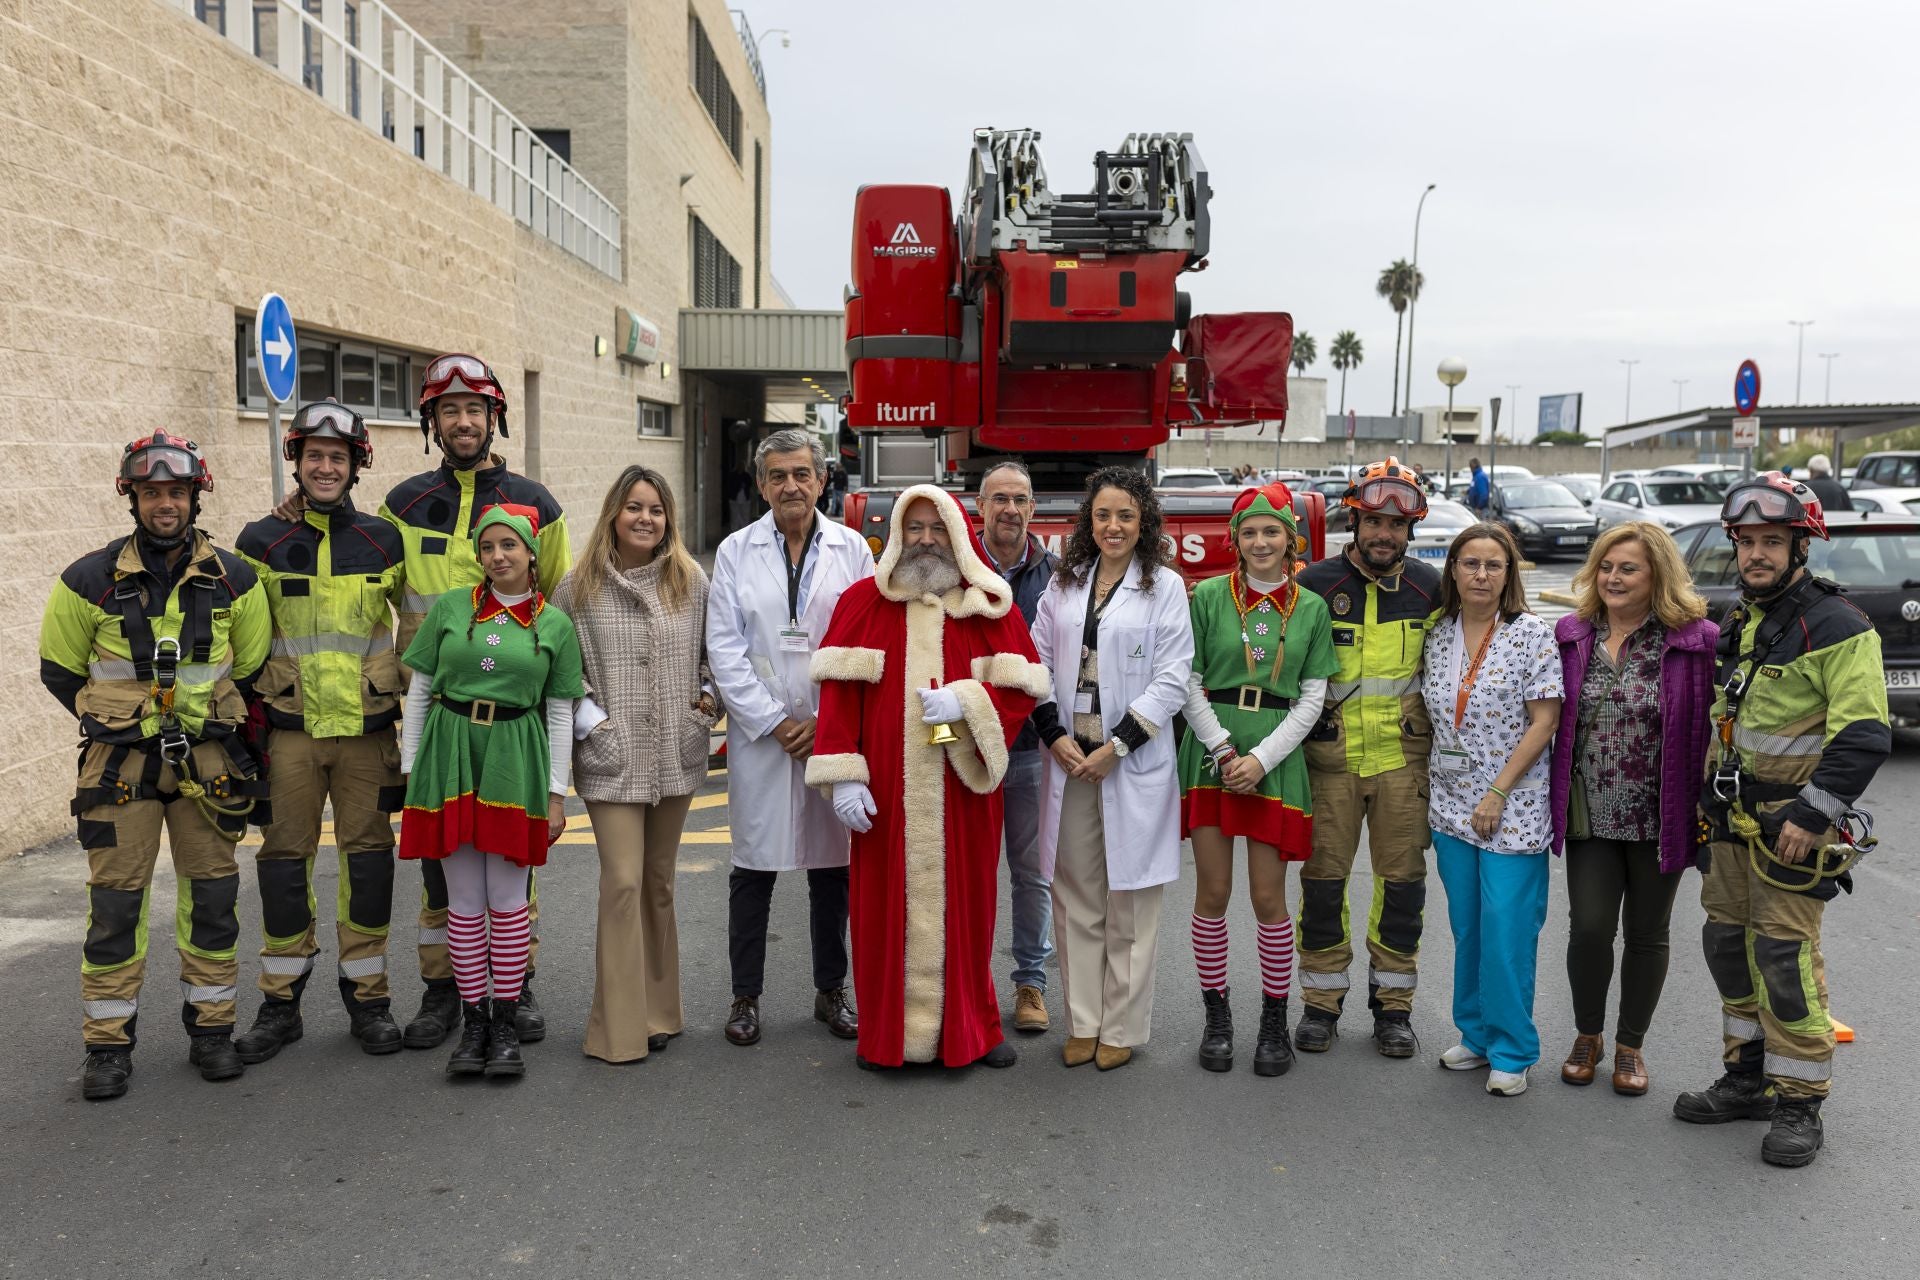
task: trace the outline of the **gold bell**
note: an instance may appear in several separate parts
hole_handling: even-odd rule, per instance
[[[958,742],[958,737],[948,723],[941,723],[933,726],[929,740],[929,746],[944,746]]]

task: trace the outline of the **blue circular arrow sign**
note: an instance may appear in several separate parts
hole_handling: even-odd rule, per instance
[[[262,299],[257,311],[255,329],[257,366],[265,389],[275,403],[284,403],[293,398],[298,372],[298,349],[296,332],[286,301],[276,293],[268,293]]]
[[[1742,361],[1737,372],[1734,387],[1735,407],[1741,416],[1750,416],[1757,410],[1761,387],[1760,373],[1756,363],[1750,359]]]

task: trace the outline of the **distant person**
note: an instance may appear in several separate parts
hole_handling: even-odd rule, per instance
[[[1480,461],[1477,457],[1470,460],[1470,473],[1468,500],[1468,504],[1477,515],[1483,517],[1490,506],[1491,484],[1490,476],[1482,467]]]
[[[1826,454],[1817,454],[1808,459],[1806,484],[1820,500],[1825,511],[1855,511],[1847,490],[1833,477],[1831,460]]]

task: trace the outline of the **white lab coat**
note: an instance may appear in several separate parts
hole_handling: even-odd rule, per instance
[[[1133,562],[1098,625],[1101,722],[1109,736],[1129,708],[1158,731],[1150,741],[1117,762],[1101,785],[1109,889],[1134,890],[1169,883],[1180,877],[1180,798],[1172,720],[1184,703],[1195,648],[1184,582],[1175,567],[1160,566],[1151,594],[1140,590],[1138,561]],[[1079,683],[1081,641],[1094,574],[1082,586],[1051,581],[1040,598],[1032,631],[1041,664],[1050,670],[1062,725],[1071,728],[1073,694]],[[1040,813],[1042,875],[1053,876],[1066,772],[1049,750]]]
[[[770,732],[786,717],[804,720],[818,713],[818,692],[808,669],[844,589],[874,574],[874,556],[857,532],[821,516],[810,555],[811,575],[800,623],[811,641],[804,652],[783,652],[779,632],[789,624],[786,544],[770,513],[726,538],[717,551],[708,599],[707,652],[713,680],[726,710],[729,793],[733,866],[770,871],[846,866],[849,860],[849,837],[827,798],[804,785],[805,761],[791,759]]]

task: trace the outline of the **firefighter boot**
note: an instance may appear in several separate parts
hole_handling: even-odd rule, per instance
[[[1202,989],[1205,1008],[1205,1027],[1199,1050],[1200,1065],[1208,1071],[1223,1072],[1231,1069],[1233,1058],[1233,1027],[1228,988],[1218,990]]]
[[[531,985],[534,974],[530,968],[526,975],[520,995],[516,1003],[515,1028],[519,1043],[531,1044],[543,1040],[546,1034],[546,1020],[535,1000]]]
[[[350,1033],[360,1044],[364,1052],[371,1055],[382,1055],[398,1052],[402,1046],[402,1034],[395,1022],[388,1007],[384,1005],[369,1007],[353,1004],[349,1007]]]
[[[1716,1124],[1745,1119],[1767,1120],[1773,1117],[1776,1107],[1774,1095],[1769,1081],[1762,1073],[1729,1071],[1704,1091],[1682,1093],[1675,1099],[1673,1114],[1683,1121],[1698,1124]]]
[[[490,1013],[487,1000],[462,1004],[463,1027],[462,1036],[446,1067],[446,1073],[450,1075],[478,1075],[484,1071],[489,1051],[489,1031]]]
[[[406,1048],[431,1049],[444,1042],[460,1019],[461,1006],[453,978],[427,980],[420,1008],[403,1033],[402,1041]]]
[[[1411,1027],[1409,1013],[1383,1011],[1376,1014],[1372,1036],[1377,1050],[1382,1056],[1393,1058],[1411,1058],[1417,1053],[1418,1040]]]
[[[119,1097],[126,1093],[132,1069],[131,1053],[127,1048],[115,1046],[89,1047],[83,1066],[82,1085],[83,1097],[88,1100],[106,1100]]]
[[[242,1076],[246,1065],[235,1048],[232,1038],[227,1033],[191,1036],[189,1058],[191,1064],[199,1069],[203,1079],[210,1082],[224,1081]]]
[[[1254,1073],[1259,1076],[1283,1076],[1294,1064],[1295,1059],[1289,1031],[1287,1013],[1287,997],[1273,997],[1264,995],[1254,1058]]]
[[[254,1025],[249,1031],[234,1040],[234,1048],[243,1064],[256,1064],[272,1058],[284,1047],[301,1039],[304,1032],[298,1002],[267,999],[258,1009]]]
[[[1337,1034],[1337,1021],[1310,1006],[1305,1009],[1294,1034],[1294,1047],[1303,1052],[1326,1052]]]
[[[1800,1167],[1812,1163],[1823,1144],[1823,1127],[1820,1113],[1822,1100],[1818,1098],[1780,1099],[1774,1111],[1771,1129],[1761,1143],[1761,1157],[1766,1163],[1786,1167]]]
[[[520,1039],[516,1024],[519,1002],[495,998],[492,1003],[492,1027],[484,1065],[484,1073],[490,1077],[519,1077],[525,1074],[525,1063],[520,1051]]]

